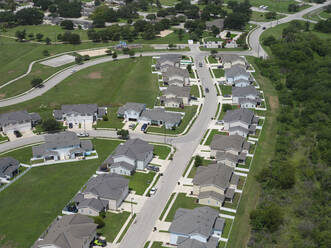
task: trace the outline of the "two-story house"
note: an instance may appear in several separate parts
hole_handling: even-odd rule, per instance
[[[165,84],[170,85],[174,85],[182,87],[184,86],[188,86],[190,85],[189,74],[188,70],[179,68],[178,67],[168,66],[164,72],[162,72],[163,80]]]
[[[160,97],[161,104],[165,106],[166,107],[176,107],[176,108],[180,107],[184,105],[189,105],[190,99],[190,94],[191,88],[189,87],[180,87],[175,85],[171,85],[161,92],[164,94]]]
[[[117,114],[118,118],[122,118],[126,121],[137,121],[139,118],[141,114],[146,108],[146,104],[130,102],[129,102],[124,105],[120,107],[119,108]]]
[[[162,72],[166,71],[167,67],[171,66],[174,67],[180,67],[180,63],[182,56],[179,54],[163,54],[165,55],[160,55],[160,58],[157,59],[155,67],[156,69],[161,71]]]
[[[217,54],[216,57],[219,57],[220,62],[222,65],[224,69],[228,69],[232,67],[233,66],[239,65],[245,68],[247,67],[247,65],[246,60],[242,57],[235,54]]]
[[[233,65],[235,66],[231,66],[231,68],[225,69],[225,77],[228,84],[232,84],[237,80],[245,80],[250,81],[251,77],[249,72],[247,72],[244,66],[240,65]]]
[[[259,103],[260,105],[261,100],[259,96],[259,93],[254,86],[248,86],[244,87],[232,87],[232,98],[233,104],[237,104],[240,105],[241,108],[256,108]]]

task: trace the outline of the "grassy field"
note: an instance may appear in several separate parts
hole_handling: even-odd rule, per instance
[[[254,63],[253,58],[247,57],[248,61],[253,64],[256,71],[254,76],[261,86],[264,92],[269,110],[267,113],[264,125],[255,154],[250,172],[248,175],[246,183],[239,206],[237,210],[236,219],[235,219],[228,243],[228,247],[246,247],[250,235],[249,214],[255,207],[258,202],[261,190],[259,184],[255,178],[259,171],[267,164],[273,156],[275,148],[275,138],[277,130],[277,122],[276,118],[279,106],[277,93],[268,79],[261,76],[258,68]]]
[[[62,209],[96,170],[100,164],[117,146],[121,142],[108,140],[93,140],[95,147],[99,154],[99,158],[94,160],[84,161],[44,166],[31,169],[29,172],[5,190],[0,193],[0,214],[1,218],[0,227],[0,247],[31,247],[34,242],[39,236],[54,219],[57,215],[61,214]],[[28,155],[27,153],[21,153]]]
[[[218,63],[219,61],[217,59],[210,55],[208,58],[209,63]]]
[[[226,95],[231,95],[232,93],[232,86],[222,85],[220,85],[221,92],[223,96]]]
[[[129,186],[130,190],[131,190],[135,191],[137,195],[141,195],[145,192],[146,188],[150,185],[156,173],[152,171],[148,172],[150,173],[135,172],[132,176],[126,176],[126,178],[130,179]]]
[[[191,121],[197,110],[197,106],[187,106],[183,109],[171,109],[171,108],[168,110],[176,111],[185,112],[185,114],[180,125],[175,130],[169,129],[165,129],[164,126],[160,127],[154,126],[149,126],[147,130],[149,131],[147,132],[152,132],[164,134],[164,133],[172,135],[177,134],[179,134],[183,132],[189,123]]]
[[[117,214],[118,213],[113,213],[107,212],[106,217],[104,220],[105,222],[105,226],[97,231],[98,232],[102,233],[103,236],[107,238],[105,239],[109,242],[113,242],[123,225],[129,216],[131,214],[128,212],[124,212]]]
[[[154,143],[154,154],[157,156],[159,156],[159,159],[166,159],[169,154],[170,154],[171,150],[171,148],[167,146],[163,145],[155,145]]]
[[[129,101],[136,102],[146,103],[148,107],[154,106],[154,102],[159,90],[156,83],[156,75],[151,73],[149,70],[151,63],[151,57],[140,57],[142,58],[127,59],[99,64],[78,72],[67,78],[46,93],[41,96],[26,102],[8,107],[1,108],[1,113],[11,110],[27,109],[32,112],[38,112],[43,116],[50,116],[51,112],[54,108],[59,108],[63,104],[88,103],[95,103],[104,106],[112,106],[117,107]]]
[[[225,72],[224,71],[223,69],[213,69],[213,72],[216,78],[219,78],[224,77]]]
[[[118,107],[108,107],[107,111],[108,121],[98,120],[97,123],[96,127],[99,128],[114,128],[121,129],[124,125],[125,124],[121,122],[124,120],[117,117],[117,113]]]
[[[278,14],[277,13],[276,18],[272,19],[267,19],[265,15],[266,13],[254,11],[252,12],[251,21],[262,22],[264,22],[280,19],[284,17],[286,16],[284,15]]]
[[[16,150],[11,151],[3,153],[0,154],[0,157],[5,157],[9,156],[14,158],[18,160],[20,162],[26,164],[30,164],[30,160],[32,157],[32,148],[31,146],[27,146],[27,147],[20,148]]]

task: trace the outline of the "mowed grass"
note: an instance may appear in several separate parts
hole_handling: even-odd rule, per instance
[[[98,139],[100,140],[93,140],[96,149],[99,155],[98,159],[68,163],[59,164],[33,168],[25,175],[5,190],[0,193],[0,214],[1,218],[0,227],[0,247],[31,247],[36,240],[47,227],[52,222],[56,216],[60,215],[63,208],[77,192],[95,172],[100,163],[116,148],[120,141],[108,140]]]
[[[191,96],[193,96],[199,98],[200,96],[199,90],[199,86],[197,85],[192,85],[191,87],[191,91],[190,92]]]
[[[152,171],[150,171],[147,173],[138,172],[134,173],[132,176],[126,176],[126,178],[130,179],[129,186],[130,190],[131,190],[135,191],[137,195],[143,195],[143,194],[147,188],[151,183],[156,173]]]
[[[286,16],[284,15],[278,14],[277,13],[276,18],[271,19],[267,19],[265,15],[267,14],[263,12],[252,11],[254,12],[252,12],[251,21],[262,22],[264,22],[280,19],[284,17]]]
[[[13,110],[27,109],[32,112],[38,112],[43,116],[50,116],[53,109],[58,108],[63,104],[94,103],[104,106],[119,106],[128,102],[135,102],[146,103],[148,107],[153,107],[157,95],[159,90],[156,81],[158,77],[150,72],[151,61],[151,57],[140,57],[133,59],[126,59],[108,62],[96,65],[75,73],[41,96],[29,101],[20,104],[14,105],[0,109],[1,113]]]
[[[153,144],[154,146],[154,154],[160,158],[158,159],[163,159],[163,160],[167,158],[171,151],[171,148],[167,146],[163,145],[157,145]]]
[[[26,164],[30,164],[30,160],[32,157],[32,147],[30,146],[26,146],[28,147],[19,148],[16,150],[11,151],[3,153],[0,154],[0,157],[12,157],[16,159],[20,162]]]
[[[257,205],[261,191],[259,183],[256,180],[256,176],[263,167],[271,161],[275,150],[275,137],[277,134],[277,121],[276,119],[279,106],[277,93],[272,85],[270,80],[261,76],[259,73],[259,68],[255,65],[252,57],[247,57],[249,63],[253,64],[257,72],[253,74],[255,78],[259,83],[264,92],[269,110],[266,115],[266,119],[264,125],[255,153],[250,171],[246,180],[246,184],[244,188],[243,192],[230,235],[227,247],[246,247],[250,236],[249,214]]]
[[[97,230],[97,232],[100,232],[105,237],[108,242],[113,242],[125,222],[130,215],[130,213],[129,212],[115,213],[107,212],[106,217],[104,220],[105,224],[106,225],[102,228]]]

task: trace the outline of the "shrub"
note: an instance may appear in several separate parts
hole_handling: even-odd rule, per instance
[[[95,216],[94,219],[95,224],[99,225],[97,227],[97,228],[101,228],[105,226],[105,222],[103,221],[102,217],[98,216]]]

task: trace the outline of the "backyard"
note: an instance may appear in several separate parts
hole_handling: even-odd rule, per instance
[[[130,215],[130,212],[114,213],[107,212],[106,214],[106,218],[104,219],[105,225],[105,226],[100,229],[97,230],[97,232],[100,232],[105,237],[108,242],[113,242],[123,225],[127,219]]]
[[[0,214],[1,218],[0,227],[0,247],[31,247],[35,241],[39,236],[54,219],[54,218],[60,214],[62,209],[70,200],[88,179],[93,175],[100,164],[117,146],[121,142],[110,140],[93,140],[94,145],[99,154],[99,158],[94,160],[66,163],[33,168],[25,175],[2,192],[0,194]],[[26,154],[26,158],[19,158],[22,160],[26,159],[30,155],[26,151],[21,154]]]

